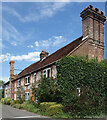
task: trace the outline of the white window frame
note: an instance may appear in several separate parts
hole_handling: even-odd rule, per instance
[[[21,81],[19,80],[21,79],[17,80],[17,87],[20,87],[21,83],[20,84]]]
[[[30,76],[26,76],[28,77],[25,77],[25,85],[29,85],[30,83]],[[28,83],[28,79],[29,77],[29,81]],[[27,82],[26,84],[26,80],[27,78]]]
[[[45,74],[47,79],[48,78],[52,77],[51,76],[51,68],[48,68],[43,70],[43,77]],[[48,70],[50,70],[50,74],[49,77],[48,76]],[[44,73],[45,70],[47,72]]]
[[[81,90],[78,86],[77,91],[79,97],[81,94]]]
[[[30,96],[29,95],[28,96],[29,92],[25,92],[25,100],[28,100],[29,100]],[[27,99],[26,98],[26,93],[27,95]]]

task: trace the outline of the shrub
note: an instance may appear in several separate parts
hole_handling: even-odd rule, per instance
[[[6,104],[9,105],[11,104],[12,99],[8,99],[10,98],[6,99]]]
[[[40,104],[40,109],[42,112],[46,112],[49,107],[56,104],[56,102],[44,102]]]
[[[36,102],[37,99],[38,102],[36,103],[40,104],[42,102],[53,102],[60,101],[60,93],[57,88],[56,90],[57,87],[57,84],[56,79],[50,78],[46,78],[44,75],[44,78],[43,76],[39,82],[38,80],[38,88],[35,88],[35,86],[32,87],[32,93]]]
[[[4,100],[4,104],[6,104],[7,99],[8,99],[10,98],[5,98]]]
[[[63,110],[63,106],[60,104],[56,104],[56,102],[44,102],[40,104],[40,108],[41,112],[46,113],[48,114],[46,115],[52,116],[56,115],[64,113],[63,112],[62,108]]]
[[[4,104],[4,99],[6,98],[2,98],[1,101],[2,104]]]
[[[61,104],[54,104],[56,105],[51,105],[48,109],[47,107],[47,111],[50,117],[51,116],[58,115],[63,113],[63,109],[62,111],[63,107]]]
[[[71,113],[74,116],[81,116],[94,115],[99,114],[103,112],[104,113],[105,104],[107,100],[106,101],[106,96],[105,91],[107,91],[107,63],[106,65],[103,61],[99,62],[96,60],[88,60],[88,58],[86,57],[68,56],[66,57],[64,57],[57,61],[56,65],[57,71],[57,83],[61,92],[62,101],[61,102],[65,107],[66,111]],[[78,87],[80,90],[80,97],[77,89]]]

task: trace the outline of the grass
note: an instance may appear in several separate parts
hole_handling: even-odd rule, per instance
[[[45,116],[49,116],[49,113],[43,112],[41,112],[40,107],[38,107],[31,103],[25,102],[22,104],[17,104],[11,105],[14,107],[19,109],[23,109],[28,111],[31,112],[39,114]],[[63,112],[60,114],[51,116],[49,117],[56,118],[63,118],[61,119],[66,118],[75,118],[71,116],[71,114]],[[105,116],[106,115],[102,114],[98,116],[87,116],[83,118],[104,118]]]

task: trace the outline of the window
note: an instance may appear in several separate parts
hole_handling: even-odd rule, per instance
[[[26,92],[25,95],[25,100],[29,100],[29,92]]]
[[[25,79],[25,85],[28,85],[30,82],[30,77],[28,75]]]
[[[17,87],[20,87],[20,80],[17,80]]]
[[[78,96],[82,95],[80,93],[80,88],[77,88],[77,89]]]
[[[48,78],[51,76],[51,70],[52,69],[48,68],[44,70],[43,71],[43,76],[44,76]]]

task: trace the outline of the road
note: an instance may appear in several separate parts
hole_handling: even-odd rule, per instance
[[[1,105],[0,103],[0,110],[2,107],[2,118],[21,118],[19,119],[24,118],[47,118],[49,117],[39,115],[34,113],[23,110],[18,109],[14,108],[10,107],[12,106],[5,105]],[[0,117],[1,117],[1,116],[0,115]]]

